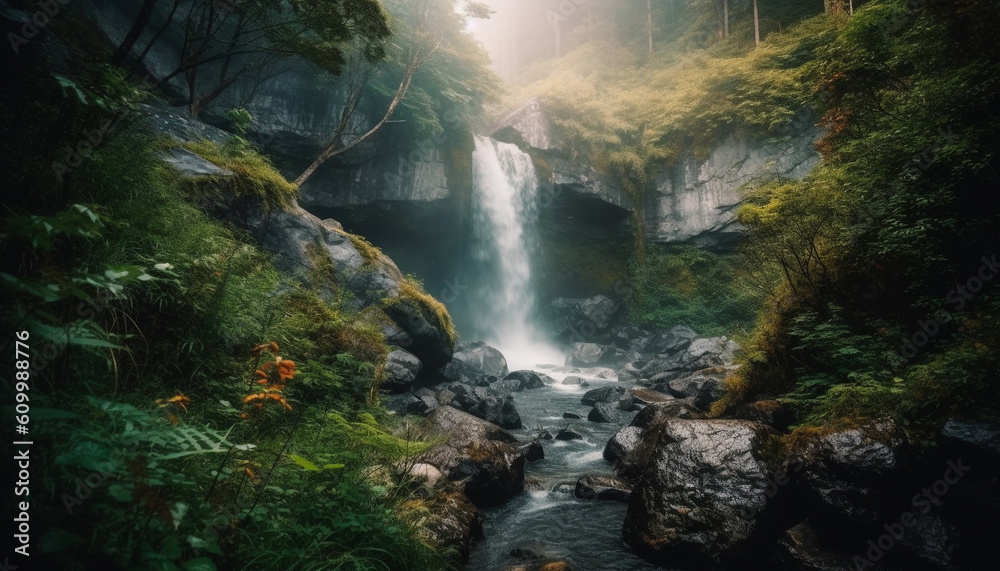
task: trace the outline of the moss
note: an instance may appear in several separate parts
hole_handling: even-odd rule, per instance
[[[207,140],[185,143],[183,147],[215,165],[233,172],[235,176],[227,179],[237,196],[250,196],[258,198],[266,210],[274,207],[287,209],[294,205],[299,194],[298,186],[289,182],[275,169],[269,159],[246,144],[236,141],[222,145]],[[207,181],[217,182],[213,177],[205,177]],[[206,185],[198,185],[201,190]]]
[[[361,236],[337,230],[349,239],[353,246],[359,253],[365,261],[365,265],[370,266],[376,266],[386,257],[380,249],[372,244]]]
[[[449,345],[454,346],[458,338],[452,319],[446,307],[439,301],[424,291],[421,285],[408,276],[400,283],[400,297],[411,301],[424,310],[424,315],[433,318],[434,323],[441,332]]]

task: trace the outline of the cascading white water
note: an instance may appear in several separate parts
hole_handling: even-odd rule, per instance
[[[494,345],[505,354],[511,369],[534,366],[540,362],[560,362],[559,353],[550,347],[535,325],[536,302],[532,287],[531,259],[537,248],[538,207],[537,202],[538,181],[531,158],[514,145],[496,141],[491,138],[476,136],[473,160],[473,177],[474,187],[473,206],[476,240],[475,257],[480,275],[482,303],[477,311],[478,321],[488,343]]]

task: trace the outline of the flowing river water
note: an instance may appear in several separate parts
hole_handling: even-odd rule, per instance
[[[620,426],[587,421],[590,408],[579,401],[586,390],[619,381],[609,369],[571,369],[561,366],[566,355],[546,341],[532,285],[531,263],[538,246],[538,184],[531,158],[515,146],[484,137],[477,137],[473,163],[474,191],[473,206],[476,233],[475,256],[478,271],[487,277],[480,292],[479,334],[506,356],[510,370],[531,369],[550,376],[555,382],[542,388],[514,394],[515,404],[525,428],[518,432],[523,436],[534,436],[545,430],[554,435],[564,426],[584,437],[578,440],[542,440],[545,459],[526,464],[526,477],[539,482],[501,507],[484,510],[484,539],[474,547],[467,567],[468,571],[499,571],[522,562],[510,554],[514,550],[529,550],[547,558],[567,561],[574,571],[634,571],[659,568],[638,558],[623,541],[620,533],[627,506],[620,502],[577,499],[574,494],[576,480],[583,475],[612,475],[609,464],[602,458],[603,447]],[[570,374],[582,377],[588,386],[560,384]],[[563,419],[564,412],[579,415],[580,419]]]

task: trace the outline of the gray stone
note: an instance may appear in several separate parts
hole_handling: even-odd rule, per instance
[[[766,492],[770,479],[770,470],[760,459],[773,435],[764,425],[743,421],[723,420],[668,420],[661,429],[647,465],[630,501],[623,528],[624,540],[645,557],[671,567],[720,567],[735,560],[749,547],[758,531],[758,521],[742,517],[746,509],[762,510],[766,503]]]
[[[402,349],[396,349],[387,356],[383,371],[382,381],[380,387],[383,390],[393,393],[401,393],[409,390],[413,382],[422,369],[423,365],[414,355]]]
[[[631,485],[623,480],[616,478],[604,476],[582,476],[577,482],[574,493],[576,497],[582,499],[607,500],[623,502],[627,503],[631,496],[632,489]]]

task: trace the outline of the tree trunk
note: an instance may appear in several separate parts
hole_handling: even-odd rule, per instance
[[[653,48],[653,24],[651,4],[651,0],[647,0],[647,23],[648,45],[648,51],[649,55],[652,55],[654,51]]]
[[[408,66],[395,95],[382,119],[366,133],[347,145],[341,147],[342,132],[337,132],[318,158],[293,182],[298,186],[302,186],[314,173],[319,167],[329,159],[345,152],[362,143],[373,135],[390,119],[396,108],[404,97],[416,70],[422,60],[414,57]],[[349,116],[341,120],[341,125],[346,125]]]
[[[753,3],[754,19],[755,41],[755,45],[759,47],[760,41],[760,30],[759,25],[758,4],[757,0],[754,0]]]
[[[723,34],[724,38],[729,38],[729,17],[728,0],[723,0],[723,26],[724,30]]]
[[[137,18],[128,33],[111,58],[111,63],[116,66],[122,64],[148,23],[157,0],[144,0]]]

